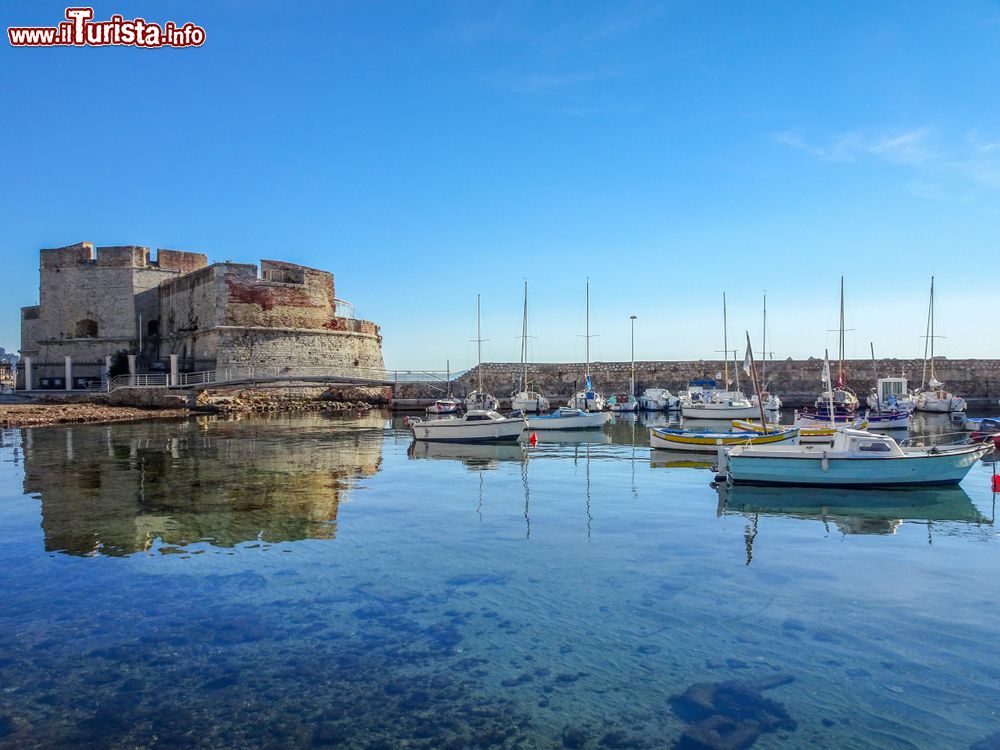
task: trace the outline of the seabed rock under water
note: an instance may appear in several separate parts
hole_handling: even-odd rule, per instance
[[[781,730],[795,731],[797,725],[782,704],[762,696],[762,691],[793,682],[793,677],[780,675],[768,680],[756,682],[733,681],[696,683],[670,701],[674,712],[689,725],[675,745],[676,750],[742,750],[751,746],[761,734]]]

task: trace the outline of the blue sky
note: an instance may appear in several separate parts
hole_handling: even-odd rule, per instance
[[[721,345],[721,293],[728,292],[731,341],[759,334],[762,291],[769,291],[769,347],[776,358],[810,356],[835,345],[838,276],[846,275],[850,355],[913,356],[921,355],[929,276],[937,275],[939,351],[949,356],[999,357],[990,325],[1000,225],[1000,3],[602,2],[231,2],[98,3],[94,14],[202,24],[208,41],[199,49],[16,49],[0,44],[2,179],[1,188],[0,346],[18,349],[18,307],[37,302],[37,249],[81,241],[198,250],[217,260],[283,259],[332,270],[340,295],[382,326],[387,366],[462,369],[475,361],[475,295],[482,293],[485,359],[517,360],[522,278],[530,281],[533,358],[541,361],[583,359],[584,277],[591,278],[593,359],[629,358],[629,314],[636,314],[636,358],[710,358]],[[49,25],[63,19],[64,3],[6,1],[0,8],[3,25]]]

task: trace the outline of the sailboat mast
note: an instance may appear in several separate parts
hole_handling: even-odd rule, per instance
[[[931,294],[929,299],[928,312],[925,333],[925,344],[924,359],[922,373],[921,391],[925,390],[927,380],[928,352],[931,340],[931,334],[933,303],[933,276],[931,282]]]
[[[740,384],[739,367],[737,361],[737,350],[733,350],[733,363],[735,375],[735,380],[736,390],[740,392]]]
[[[767,350],[766,345],[767,323],[766,290],[763,291],[763,316],[762,333],[761,376],[761,380],[766,382],[766,370]]]
[[[758,406],[760,411],[762,431],[766,436],[769,432],[764,407],[764,400],[762,396],[760,381],[758,377],[756,366],[752,353],[752,348],[748,332],[746,332],[747,352],[750,362],[751,377],[753,386],[757,396]],[[734,353],[734,361],[735,359],[735,351]]]
[[[586,284],[586,290],[585,313],[586,317],[585,330],[585,355],[586,359],[585,372],[586,377],[589,379],[589,341],[590,337],[589,330],[589,277],[587,277]]]
[[[524,281],[524,293],[523,312],[521,352],[522,358],[522,390],[527,392],[527,300],[528,290],[526,278]]]
[[[841,275],[840,284],[840,316],[839,339],[839,362],[838,385],[842,386],[846,384],[844,359],[845,353],[845,320],[844,297],[844,277]]]
[[[727,321],[727,315],[726,294],[724,291],[723,296],[724,330],[724,347],[723,351],[724,355],[724,386],[723,390],[728,390],[729,382],[729,373],[728,350]]]
[[[931,275],[931,305],[930,309],[931,323],[931,380],[938,380],[934,376],[934,277]]]
[[[450,360],[446,360],[446,376],[447,388],[446,397],[451,399],[451,391],[450,368]]]
[[[478,389],[482,394],[482,369],[481,346],[482,341],[481,336],[481,307],[480,294],[477,294],[477,353],[478,365],[477,369],[478,377]]]

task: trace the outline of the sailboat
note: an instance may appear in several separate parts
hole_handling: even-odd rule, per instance
[[[528,389],[527,365],[528,347],[528,320],[527,316],[528,294],[527,280],[524,280],[524,294],[521,345],[521,356],[522,376],[521,389],[511,394],[511,409],[529,413],[540,413],[548,410],[550,405],[549,400],[537,392]]]
[[[846,384],[845,347],[845,322],[844,277],[840,278],[840,311],[838,335],[838,372],[836,385],[826,379],[826,390],[818,396],[815,402],[816,411],[811,413],[807,410],[800,411],[799,416],[806,422],[834,422],[842,424],[851,423],[855,420],[859,404],[858,397]]]
[[[589,366],[590,362],[589,341],[592,336],[589,332],[589,277],[586,283],[586,319],[585,348],[586,354],[585,377],[585,390],[576,393],[567,403],[568,407],[590,411],[602,411],[607,404],[603,395],[593,390]]]
[[[707,397],[700,400],[686,399],[682,400],[681,412],[684,419],[714,419],[729,420],[753,417],[759,409],[753,404],[738,389],[734,391],[724,390],[711,392]],[[728,320],[727,313],[726,296],[723,292],[724,346],[724,388],[728,389],[729,379]]]
[[[464,402],[466,411],[480,410],[485,411],[496,411],[499,407],[499,402],[494,396],[484,391],[482,381],[482,368],[481,345],[482,341],[481,334],[481,304],[480,295],[477,293],[477,353],[478,363],[477,372],[478,378],[477,389],[469,393]]]
[[[763,318],[762,337],[761,370],[762,392],[760,395],[752,394],[751,401],[756,404],[758,399],[763,399],[764,407],[767,411],[775,412],[781,410],[783,404],[781,399],[775,394],[768,393],[768,382],[766,374],[766,369],[767,353],[766,346],[767,324],[767,296],[766,289],[763,293]]]
[[[623,394],[612,396],[608,401],[609,408],[612,412],[623,413],[633,413],[638,411],[639,407],[639,403],[635,395],[635,370],[634,347],[634,321],[637,317],[633,315],[630,319],[633,326],[633,332],[631,354],[631,364],[630,385],[628,395]]]
[[[943,389],[944,384],[935,377],[934,347],[935,333],[934,308],[934,276],[931,280],[927,327],[927,333],[925,337],[925,357],[921,389],[916,395],[915,410],[920,411],[938,413],[955,413],[965,411],[967,407],[965,400]],[[930,379],[926,379],[929,363]]]

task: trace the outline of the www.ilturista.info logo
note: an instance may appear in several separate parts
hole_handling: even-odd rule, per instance
[[[131,46],[147,48],[201,46],[205,41],[205,29],[190,22],[180,25],[170,22],[160,24],[139,18],[128,20],[115,13],[108,21],[93,22],[94,12],[91,7],[70,7],[65,10],[66,20],[56,26],[42,27],[8,27],[7,32],[11,45],[17,47],[83,46]]]

